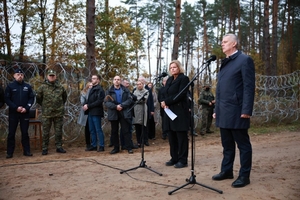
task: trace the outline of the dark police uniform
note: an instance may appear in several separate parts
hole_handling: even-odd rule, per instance
[[[15,135],[18,124],[20,121],[20,126],[22,137],[21,143],[22,143],[24,154],[28,156],[32,155],[30,152],[30,143],[28,134],[29,120],[29,111],[34,101],[35,96],[31,86],[23,81],[19,82],[15,80],[6,87],[5,92],[5,101],[9,108],[9,131],[7,139],[7,158],[11,158],[14,152],[15,146]],[[16,110],[21,106],[26,109],[26,113],[21,113]],[[14,73],[23,73],[22,70],[18,69]]]

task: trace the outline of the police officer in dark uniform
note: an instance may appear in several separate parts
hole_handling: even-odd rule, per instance
[[[14,75],[15,80],[6,87],[5,92],[5,101],[9,108],[9,131],[7,139],[7,153],[6,158],[12,158],[14,153],[15,145],[15,135],[18,124],[20,121],[20,126],[22,137],[21,141],[23,149],[23,156],[32,156],[32,153],[30,151],[30,142],[28,134],[29,120],[29,111],[34,101],[35,96],[31,86],[23,81],[24,77],[24,72],[20,69],[16,69]]]

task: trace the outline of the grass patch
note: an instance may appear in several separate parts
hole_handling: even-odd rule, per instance
[[[267,123],[263,125],[252,125],[249,130],[249,133],[252,134],[256,135],[273,133],[284,132],[295,132],[300,131],[300,123],[298,122],[291,122],[293,123],[283,124],[273,124]]]

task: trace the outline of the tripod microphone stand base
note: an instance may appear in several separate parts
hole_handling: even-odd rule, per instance
[[[186,179],[187,183],[167,193],[170,195],[174,192],[182,188],[183,188],[188,185],[192,184],[192,185],[196,184],[201,186],[212,190],[217,192],[221,194],[224,192],[220,190],[219,190],[203,184],[197,182],[195,177],[197,176],[194,175],[190,175],[192,176],[188,179]]]
[[[130,171],[133,170],[135,170],[139,168],[144,168],[149,170],[161,176],[162,176],[162,174],[150,168],[145,164],[146,162],[145,160],[144,162],[143,158],[139,166],[125,170],[120,171],[120,174],[124,174],[122,173]]]

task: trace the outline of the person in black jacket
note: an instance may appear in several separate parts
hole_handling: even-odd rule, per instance
[[[168,135],[170,148],[171,161],[166,162],[166,166],[173,166],[176,168],[182,168],[187,166],[188,150],[188,131],[190,126],[189,109],[189,105],[187,96],[188,88],[183,91],[183,89],[187,86],[189,82],[189,78],[183,74],[184,70],[181,64],[178,60],[173,60],[169,66],[169,72],[171,75],[168,79],[166,83],[165,90],[165,96],[161,103],[161,107],[165,109],[170,109],[177,117],[173,120],[165,113],[163,122],[165,130],[168,131]],[[180,93],[179,97],[177,95]]]
[[[29,122],[29,111],[34,101],[35,96],[31,86],[23,81],[24,77],[24,72],[20,69],[16,69],[14,75],[15,80],[6,87],[5,92],[5,101],[9,108],[9,131],[7,139],[7,153],[6,158],[12,158],[14,153],[15,145],[15,135],[18,124],[20,121],[20,126],[22,137],[23,156],[32,156],[32,153],[30,151],[30,142],[28,134]]]
[[[100,85],[99,84],[100,80],[100,76],[98,75],[92,75],[92,81],[93,87],[90,89],[87,100],[83,107],[83,109],[88,116],[89,129],[91,136],[91,143],[90,147],[85,150],[88,151],[96,151],[101,152],[105,150],[104,147],[104,134],[101,125],[101,118],[104,117],[103,103],[105,95],[104,91]],[[97,151],[97,147],[98,145],[98,149]]]
[[[127,149],[129,154],[133,153],[132,148],[132,143],[130,133],[130,128],[131,124],[132,116],[131,112],[128,112],[132,104],[132,97],[129,90],[121,84],[121,80],[120,76],[115,76],[113,80],[113,84],[106,92],[105,105],[108,109],[108,117],[107,117],[111,124],[111,131],[112,143],[114,147],[110,153],[115,154],[120,151],[119,130],[119,123],[121,126],[121,131],[123,135],[124,139],[124,149]]]

